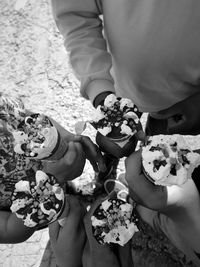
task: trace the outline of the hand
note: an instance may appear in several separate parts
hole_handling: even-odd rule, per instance
[[[103,157],[97,145],[93,143],[91,139],[87,136],[81,135],[77,135],[70,133],[59,124],[57,122],[53,121],[53,123],[56,127],[61,135],[66,141],[66,143],[70,142],[74,142],[82,146],[83,152],[84,150],[85,157],[89,160],[95,171],[105,171],[105,166],[104,162]]]
[[[84,247],[86,237],[83,222],[83,218],[85,211],[78,201],[78,199],[73,196],[66,197],[66,203],[65,208],[61,216],[58,220],[54,222],[49,225],[49,232],[51,244],[56,258],[57,265],[60,267],[82,267],[82,255]],[[65,223],[62,228],[59,223],[59,220],[65,218]]]
[[[145,142],[146,137],[144,132],[143,132],[141,123],[139,123],[138,130],[138,132],[130,138],[128,142],[122,147],[120,146],[109,138],[103,135],[99,132],[97,132],[96,138],[96,142],[102,151],[103,151],[108,154],[110,154],[117,158],[127,157],[132,153],[134,152],[138,142],[140,140],[144,142]]]
[[[126,179],[128,183],[129,188],[131,197],[137,202],[142,205],[146,207],[166,214],[167,215],[176,219],[181,218],[187,213],[191,213],[191,210],[195,211],[196,213],[198,209],[200,214],[199,205],[199,194],[195,185],[192,179],[188,179],[186,183],[181,186],[175,186],[177,185],[163,187],[163,186],[155,185],[148,180],[143,173],[142,170],[141,149],[131,155],[125,162],[126,168]]]
[[[113,92],[109,91],[105,91],[107,92],[104,92],[96,96],[95,100],[94,98],[94,103],[93,104],[96,109],[98,107],[96,106],[103,105],[105,99],[109,94],[113,94]]]
[[[77,134],[76,139],[77,140],[75,141],[80,142],[83,147],[85,154],[86,158],[90,161],[91,165],[92,165],[95,172],[100,172],[98,171],[104,172],[106,171],[106,167],[103,156],[100,151],[98,146],[92,142],[92,140],[87,136],[80,135],[79,137]]]
[[[102,154],[98,148],[98,146],[93,143],[89,137],[80,135],[76,135],[71,133],[65,129],[58,123],[51,119],[53,123],[58,130],[65,142],[67,146],[67,150],[65,154],[61,159],[54,161],[43,161],[44,169],[45,172],[53,174],[57,178],[59,183],[62,184],[68,180],[72,180],[82,174],[85,165],[86,159],[88,159],[96,172],[100,170],[105,171],[105,166]]]
[[[94,237],[92,232],[91,217],[95,210],[104,200],[103,198],[99,198],[92,206],[89,211],[84,218],[84,224],[87,237],[87,242],[86,242],[83,254],[82,263],[83,261],[83,267],[94,267],[92,266],[101,267],[119,267],[120,265],[118,259],[114,253],[108,245],[100,245],[96,240]]]
[[[193,95],[165,110],[155,113],[150,114],[153,118],[158,119],[167,119],[168,126],[167,128],[168,134],[176,134],[174,133],[183,134],[191,134],[195,135],[200,133],[200,109],[198,108],[200,101],[200,93],[198,93]]]

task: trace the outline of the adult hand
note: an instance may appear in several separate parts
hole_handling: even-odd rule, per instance
[[[167,128],[168,134],[191,134],[195,135],[200,133],[200,111],[199,107],[200,99],[200,93],[197,93],[181,101],[169,108],[156,113],[152,113],[150,114],[153,118],[158,119],[167,119],[167,124],[168,124]]]
[[[200,213],[200,205],[199,194],[197,189],[192,179],[188,179],[186,183],[180,186],[175,185],[171,186],[163,186],[155,185],[148,180],[145,176],[142,171],[142,167],[141,150],[137,150],[139,151],[134,152],[130,157],[125,160],[126,170],[126,179],[128,183],[129,188],[131,197],[135,200],[140,204],[148,208],[161,212],[174,219],[180,219],[187,214],[192,214],[190,213],[195,211]]]
[[[84,247],[85,241],[86,236],[84,228],[83,219],[85,212],[84,208],[80,204],[78,199],[73,196],[67,196],[66,199],[66,203],[65,208],[61,216],[58,220],[54,222],[49,225],[49,232],[51,244],[56,258],[57,265],[60,267],[82,267],[82,255]],[[64,221],[63,226],[60,225],[62,221]]]

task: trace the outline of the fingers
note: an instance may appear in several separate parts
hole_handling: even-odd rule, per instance
[[[145,143],[147,138],[147,137],[144,131],[142,130],[138,131],[135,135],[136,139],[141,141]]]
[[[68,145],[68,150],[64,157],[65,158],[63,158],[67,165],[71,165],[74,161],[76,157],[77,153],[76,152],[75,143],[70,141]]]
[[[135,152],[125,161],[126,171],[126,179],[128,184],[130,196],[137,202],[142,205],[143,205],[148,208],[160,210],[166,206],[167,200],[167,195],[166,188],[161,186],[156,186],[147,179],[143,173],[142,170],[141,151],[139,150]]]
[[[138,175],[141,173],[142,161],[141,154],[141,150],[142,149],[138,150],[133,153],[126,159],[125,158],[125,163],[126,171],[129,171],[130,168],[130,171],[134,170],[136,171],[132,172]]]
[[[91,139],[87,136],[81,136],[80,139],[80,141],[84,148],[86,154],[86,158],[89,160],[95,171],[95,172],[99,172],[100,171],[105,172],[106,170],[106,168],[103,157],[97,145],[94,144]]]

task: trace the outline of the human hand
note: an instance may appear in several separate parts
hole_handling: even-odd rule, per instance
[[[58,220],[54,222],[49,225],[49,234],[52,247],[56,258],[56,262],[59,267],[82,267],[82,255],[84,247],[86,237],[83,223],[83,219],[85,212],[84,208],[80,204],[77,198],[73,196],[67,196],[66,199],[66,204],[63,212],[61,216]],[[60,219],[64,221],[64,225],[62,227],[59,223]]]
[[[89,160],[95,172],[100,172],[98,171],[104,172],[106,171],[106,167],[103,156],[98,146],[92,142],[92,140],[87,136],[81,135],[77,135],[76,138],[76,142],[80,142],[83,147],[86,158]]]
[[[105,199],[106,198],[98,198],[94,204],[91,207],[88,213],[85,215],[84,220],[84,224],[87,237],[87,242],[86,242],[83,254],[82,263],[83,261],[83,267],[94,267],[92,266],[101,267],[111,267],[109,266],[115,267],[119,267],[120,265],[119,261],[117,257],[111,249],[111,247],[107,245],[100,245],[96,240],[93,235],[92,230],[91,217],[93,214],[95,210]]]
[[[191,134],[195,135],[200,133],[200,110],[198,106],[200,102],[200,93],[197,93],[181,101],[169,108],[156,113],[152,113],[150,114],[153,118],[158,119],[166,119],[167,121],[167,133],[170,134]]]
[[[64,128],[58,123],[51,119],[51,120],[61,135],[67,147],[67,150],[65,154],[61,159],[54,161],[43,161],[44,169],[45,172],[53,174],[58,180],[62,184],[68,180],[72,180],[77,177],[81,175],[83,171],[85,165],[86,159],[88,159],[96,172],[100,170],[105,172],[105,166],[104,162],[103,157],[97,145],[95,145],[89,137],[81,135],[76,135],[71,133]]]
[[[191,214],[192,210],[196,212],[199,211],[199,195],[196,187],[192,179],[188,179],[186,183],[180,186],[175,185],[171,186],[163,186],[155,185],[148,180],[145,176],[142,171],[142,165],[141,150],[137,150],[139,151],[135,152],[125,160],[126,172],[126,179],[128,183],[130,195],[134,200],[145,207],[161,212],[174,219],[179,220],[188,214]]]
[[[99,146],[101,150],[108,154],[110,154],[117,158],[125,157],[129,156],[135,149],[138,140],[145,141],[146,137],[139,119],[142,114],[130,99],[123,98],[117,97],[112,94],[106,97],[102,107],[98,110],[96,118],[91,123],[97,131],[96,142]],[[106,132],[102,133],[105,128]]]
[[[93,104],[94,104],[95,109],[96,108],[100,105],[103,105],[105,99],[109,94],[113,94],[113,92],[109,91],[105,91],[107,92],[104,92],[96,96],[96,97]]]
[[[107,137],[103,135],[99,132],[97,132],[96,138],[96,142],[102,151],[103,151],[108,154],[112,154],[114,156],[118,158],[127,157],[132,153],[134,152],[138,142],[138,140],[144,141],[146,137],[145,136],[144,132],[142,130],[142,125],[141,127],[141,131],[139,131],[129,139],[127,143],[122,147],[118,145],[118,144],[111,140]]]

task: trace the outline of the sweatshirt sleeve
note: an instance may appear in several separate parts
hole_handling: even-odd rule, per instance
[[[97,95],[103,92],[108,91],[114,92],[113,80],[110,73],[111,65],[111,57],[107,50],[107,43],[103,36],[103,23],[100,17],[101,13],[101,7],[100,0],[51,0],[53,13],[56,24],[60,32],[64,38],[64,42],[66,49],[69,53],[70,62],[77,78],[80,80],[81,84],[81,89],[80,89],[82,96],[93,101]]]

